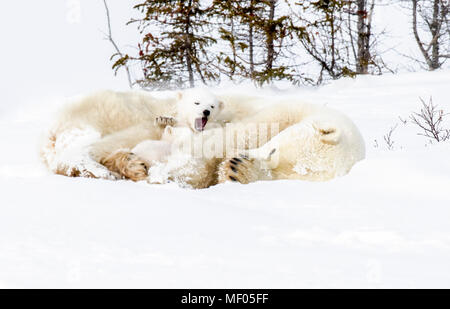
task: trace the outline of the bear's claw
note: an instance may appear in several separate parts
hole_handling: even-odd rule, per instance
[[[233,182],[239,182],[243,184],[247,184],[254,181],[258,180],[258,168],[255,160],[247,157],[243,155],[238,156],[224,161],[219,169],[219,182],[224,182],[230,180]]]
[[[163,127],[170,126],[174,126],[176,124],[176,120],[172,117],[166,117],[160,116],[155,119],[155,125],[161,126]]]

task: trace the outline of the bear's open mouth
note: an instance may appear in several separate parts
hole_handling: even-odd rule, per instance
[[[201,118],[196,118],[195,121],[195,129],[198,131],[203,131],[208,121],[208,119],[207,117],[203,117]]]

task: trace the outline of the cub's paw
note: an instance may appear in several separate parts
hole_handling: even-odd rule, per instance
[[[155,119],[155,125],[164,127],[169,126],[174,126],[176,124],[176,120],[172,117],[164,117],[160,116]]]
[[[125,150],[123,151],[118,151],[112,154],[106,158],[102,163],[104,165],[112,172],[118,174],[123,178],[130,179],[134,181],[138,181],[146,179],[148,175],[149,164],[143,160],[133,153]]]
[[[259,165],[257,160],[251,159],[245,155],[240,155],[237,157],[225,160],[220,166],[219,169],[219,184],[227,181],[238,182],[245,184],[256,181],[259,179],[260,170]]]

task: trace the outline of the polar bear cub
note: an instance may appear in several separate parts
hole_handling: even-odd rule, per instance
[[[150,165],[154,162],[164,162],[172,152],[174,146],[173,143],[175,136],[198,133],[210,128],[221,126],[221,124],[218,120],[218,115],[223,109],[224,104],[216,96],[206,89],[195,89],[195,88],[178,92],[176,96],[177,97],[176,114],[175,118],[162,116],[157,117],[155,121],[157,125],[165,127],[161,140],[146,140],[133,147],[132,152],[144,160]]]
[[[176,121],[178,126],[184,126],[188,127],[195,132],[200,132],[217,125],[217,120],[219,113],[223,110],[224,104],[216,96],[207,89],[199,88],[191,88],[177,93],[177,98]]]

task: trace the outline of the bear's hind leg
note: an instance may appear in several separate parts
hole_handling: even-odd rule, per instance
[[[106,168],[91,158],[89,154],[89,144],[100,139],[100,133],[89,127],[84,128],[75,128],[71,130],[67,130],[62,132],[57,135],[49,135],[48,142],[42,148],[41,153],[49,169],[56,174],[72,177],[100,178],[105,179],[114,179],[117,177]]]
[[[107,135],[100,140],[90,146],[90,157],[97,162],[103,165],[113,173],[119,175],[119,178],[132,179],[130,180],[137,181],[142,180],[147,177],[149,165],[146,161],[135,154],[131,151],[135,146],[145,140],[158,138],[159,136],[150,134],[151,130],[146,125],[140,125]]]

